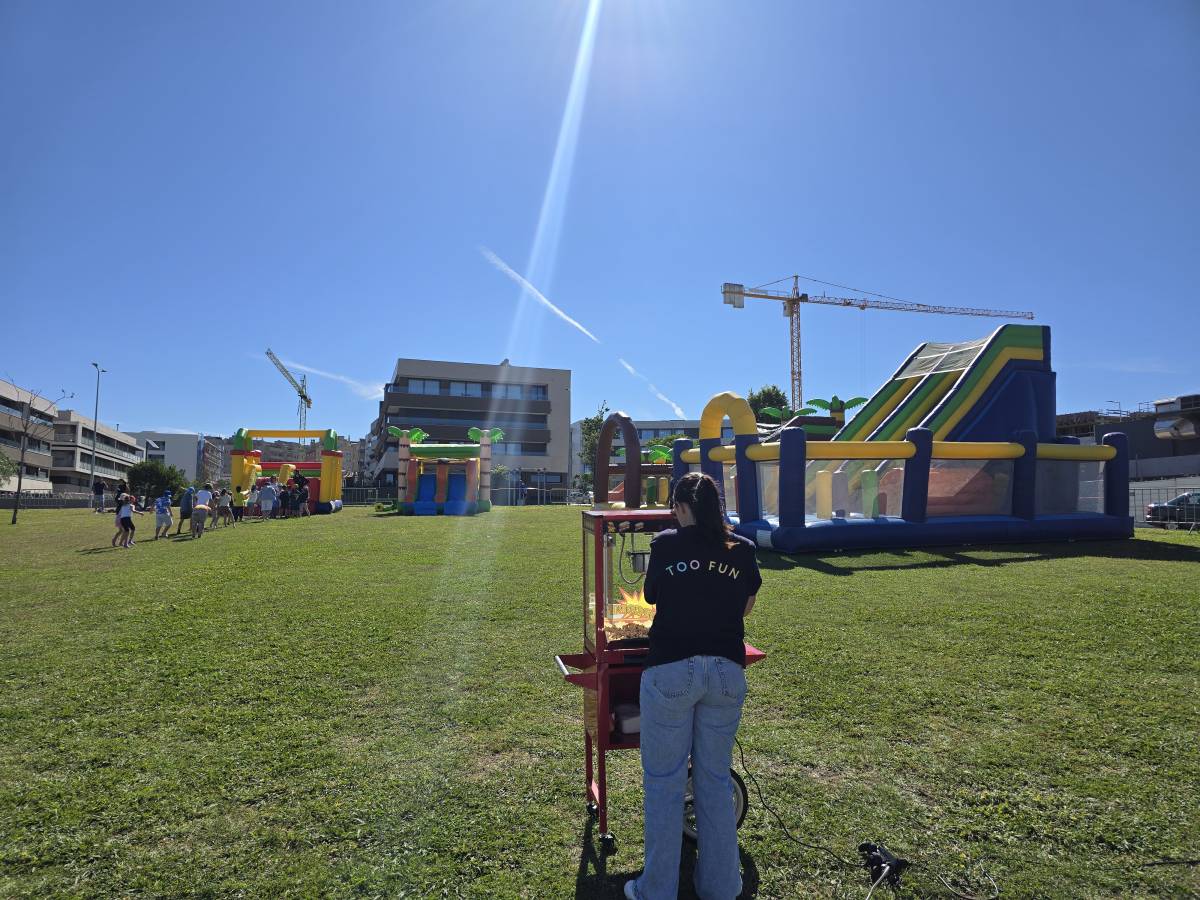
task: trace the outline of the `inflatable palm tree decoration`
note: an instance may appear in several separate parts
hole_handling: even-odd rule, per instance
[[[499,428],[493,428],[488,432],[491,443],[496,443],[504,440],[504,432]],[[481,441],[484,431],[477,427],[473,427],[468,430],[468,435],[469,439],[477,443]]]
[[[807,406],[799,410],[792,410],[786,407],[781,408],[772,406],[767,406],[760,409],[759,414],[772,418],[781,423],[792,419],[798,416],[812,415],[817,411],[813,407]]]
[[[821,399],[811,399],[806,402],[812,406],[827,412],[840,423],[845,423],[845,411],[859,406],[867,402],[867,397],[856,397],[844,402],[835,393],[828,401]]]
[[[420,444],[430,435],[418,427],[410,429],[401,429],[394,426],[388,426],[388,435],[398,438],[407,437],[411,444]]]

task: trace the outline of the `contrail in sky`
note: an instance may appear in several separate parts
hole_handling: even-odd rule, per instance
[[[496,254],[486,247],[480,247],[481,253],[492,265],[520,286],[527,295],[531,296],[557,316],[597,344],[602,344],[601,340],[587,328],[548,299],[527,279],[515,271]],[[638,371],[625,359],[618,357],[618,362],[630,374],[646,383],[651,393],[662,402],[671,407],[677,418],[686,418],[683,409],[659,390],[649,379]]]
[[[481,247],[481,254],[500,271],[520,286],[532,297],[561,319],[598,344],[602,342],[589,330],[580,323],[571,317],[542,294],[535,286],[505,263],[501,258],[488,248]]]
[[[646,383],[650,392],[658,399],[672,408],[677,418],[681,419],[686,418],[684,411],[680,406],[664,394],[645,376],[638,371],[627,361],[624,358],[618,357],[619,364],[630,374]]]
[[[298,363],[292,360],[284,360],[286,365],[304,372],[340,382],[347,385],[357,394],[365,399],[377,400],[382,399],[384,395],[382,383],[370,383],[357,380],[345,375],[329,372]]]

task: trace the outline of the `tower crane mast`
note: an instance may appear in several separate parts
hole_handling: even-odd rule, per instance
[[[803,405],[800,314],[800,304],[805,303],[857,308],[861,310],[872,309],[953,315],[1030,319],[1034,318],[1034,312],[923,304],[889,298],[879,299],[836,297],[799,292],[798,282],[804,276],[792,275],[790,291],[768,289],[764,287],[748,289],[741,283],[724,283],[722,287],[723,304],[742,309],[746,298],[781,301],[783,314],[789,321],[791,369],[790,395],[792,408],[799,409]]]
[[[306,427],[306,412],[312,405],[312,401],[307,392],[307,384],[306,375],[302,375],[299,382],[275,354],[269,348],[265,351],[267,356],[298,394],[298,409],[299,429],[303,431]]]

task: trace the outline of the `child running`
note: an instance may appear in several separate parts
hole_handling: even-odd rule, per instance
[[[135,526],[132,519],[132,514],[145,515],[142,511],[137,509],[135,499],[132,495],[125,494],[118,506],[117,516],[126,537],[122,544],[123,548],[132,548],[134,544],[134,538]]]
[[[115,533],[111,540],[112,547],[117,547],[119,542],[123,547],[125,540],[125,531],[121,520],[120,513],[121,505],[125,502],[125,497],[124,493],[116,493],[114,500],[114,521]]]
[[[168,488],[155,502],[156,527],[154,541],[161,537],[165,538],[169,536],[169,529],[173,522],[171,510],[172,492]]]

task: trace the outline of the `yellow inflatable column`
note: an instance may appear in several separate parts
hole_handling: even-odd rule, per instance
[[[815,479],[816,515],[818,519],[832,519],[832,489],[833,473],[827,469],[817,473]]]
[[[320,502],[329,502],[342,499],[342,451],[322,450],[321,455],[321,470]]]

